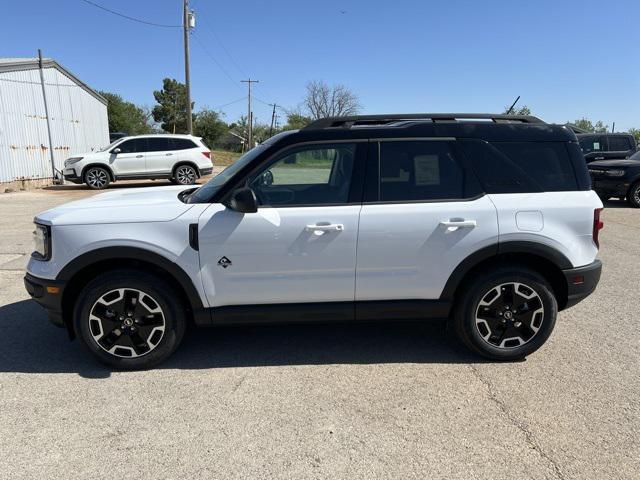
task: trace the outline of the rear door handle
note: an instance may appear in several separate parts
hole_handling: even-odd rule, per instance
[[[312,232],[317,235],[321,235],[326,232],[335,231],[344,231],[344,224],[333,224],[325,223],[327,224],[319,223],[321,224],[310,225],[306,225],[305,230]]]
[[[144,156],[142,155],[136,155],[135,159],[136,158],[141,158]]]
[[[171,156],[174,154],[172,153],[166,153],[166,156]]]
[[[460,228],[474,228],[477,226],[477,222],[474,220],[444,220],[440,221],[440,225],[445,227],[449,230],[454,231]]]
[[[599,156],[601,157],[594,157],[595,160],[604,160],[605,157],[603,156]]]

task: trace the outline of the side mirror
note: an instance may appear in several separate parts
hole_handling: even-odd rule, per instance
[[[225,204],[228,208],[241,213],[256,213],[258,209],[258,202],[255,194],[252,188],[244,187],[234,190],[231,194],[229,200]]]
[[[266,170],[261,176],[261,184],[264,186],[269,186],[273,184],[274,178],[273,174],[270,170]]]
[[[116,155],[120,153],[121,153],[121,149],[120,148],[116,148],[114,149],[113,149],[111,153],[116,154]]]

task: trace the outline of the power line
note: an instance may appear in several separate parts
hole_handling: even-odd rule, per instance
[[[85,3],[93,6],[102,10],[129,20],[151,26],[166,28],[182,28],[182,25],[176,25],[160,24],[152,22],[129,16],[105,7],[90,0],[80,0]]]
[[[234,56],[230,52],[222,41],[209,22],[202,20],[202,14],[200,14],[201,20],[205,27],[212,35],[231,61],[235,67],[243,76],[248,76],[244,70],[236,60]],[[201,6],[200,10],[202,11],[203,9]]]
[[[218,61],[209,51],[204,44],[200,39],[198,35],[194,34],[192,35],[201,47],[204,52],[219,68],[225,75],[238,89],[243,90],[238,83],[226,70]]]
[[[247,99],[247,96],[244,96],[236,100],[226,103],[222,105],[217,106],[212,109],[217,110],[218,110],[227,106],[237,103],[246,99]]]

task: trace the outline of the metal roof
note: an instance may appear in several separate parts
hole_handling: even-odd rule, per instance
[[[25,70],[30,70],[39,68],[39,59],[36,57],[26,57],[22,58],[16,57],[0,57],[0,73],[7,72]],[[108,101],[96,91],[90,87],[76,76],[57,62],[51,58],[42,58],[43,68],[55,68],[72,80],[102,103],[106,105]]]

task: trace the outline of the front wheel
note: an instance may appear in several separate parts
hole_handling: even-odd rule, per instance
[[[74,317],[76,331],[89,351],[101,362],[111,367],[128,370],[133,370],[149,368],[167,359],[178,346],[184,334],[186,323],[184,308],[177,299],[176,293],[161,279],[153,275],[134,270],[117,270],[100,275],[89,283],[80,294]]]
[[[632,185],[629,190],[627,196],[627,200],[630,205],[635,208],[640,208],[640,181],[638,181]]]
[[[181,165],[177,167],[174,173],[173,180],[176,183],[182,185],[189,185],[194,184],[197,178],[197,173],[194,167],[187,165]]]
[[[99,167],[92,167],[88,170],[87,170],[84,176],[84,181],[89,188],[94,189],[103,189],[108,186],[110,182],[110,178],[109,173],[106,169]]]
[[[534,352],[543,345],[553,331],[558,311],[557,302],[551,287],[541,275],[523,266],[522,268],[502,267],[493,272],[477,275],[467,284],[463,294],[456,306],[452,320],[456,335],[471,350],[485,357],[496,360],[516,360],[521,359]]]

